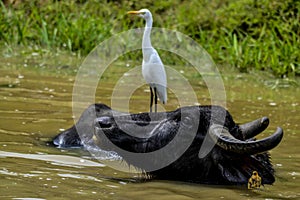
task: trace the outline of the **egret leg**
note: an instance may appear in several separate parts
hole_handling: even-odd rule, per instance
[[[157,94],[156,87],[154,88],[155,102],[155,114],[157,111]]]
[[[153,98],[153,91],[151,87],[150,88],[150,94],[151,92],[150,97],[150,112],[152,112]]]

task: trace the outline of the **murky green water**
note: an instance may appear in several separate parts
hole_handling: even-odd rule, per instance
[[[268,77],[263,73],[238,74],[232,71],[222,70],[227,97],[227,107],[237,122],[242,123],[267,115],[270,119],[270,125],[262,137],[274,132],[277,126],[282,126],[285,132],[282,143],[271,151],[273,164],[276,171],[276,181],[274,185],[267,185],[259,190],[250,191],[243,187],[210,186],[170,181],[161,181],[139,182],[135,174],[127,174],[110,168],[90,157],[89,153],[78,149],[61,150],[46,145],[46,141],[50,140],[62,129],[68,128],[73,124],[72,113],[72,90],[75,76],[66,65],[55,72],[56,67],[46,68],[19,66],[15,67],[7,64],[7,58],[0,68],[0,189],[0,199],[7,199],[140,199],[259,199],[300,199],[299,187],[300,183],[300,156],[299,152],[300,138],[299,116],[300,96],[300,88],[286,81],[277,81]],[[125,64],[113,65],[97,91],[97,101],[110,105],[110,96],[116,81],[120,75],[124,73]],[[210,99],[205,84],[186,67],[176,67],[185,75],[190,78],[191,83],[197,93],[200,104],[210,104]],[[145,86],[134,92],[130,106],[132,112],[148,111],[148,96],[147,87]],[[178,103],[174,95],[170,93],[167,110],[175,109]]]

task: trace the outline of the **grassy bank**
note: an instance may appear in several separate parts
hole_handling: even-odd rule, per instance
[[[97,44],[114,34],[130,29],[143,26],[143,20],[133,20],[125,14],[129,10],[147,7],[153,12],[154,20],[154,26],[178,30],[190,36],[202,45],[212,56],[218,64],[235,66],[242,71],[247,71],[254,68],[261,70],[268,70],[278,76],[287,76],[300,75],[300,2],[296,0],[214,0],[190,1],[178,0],[155,2],[148,0],[141,2],[137,0],[127,1],[100,1],[92,0],[86,1],[82,0],[72,1],[46,1],[29,0],[5,5],[1,0],[0,31],[0,45],[12,50],[14,46],[19,45],[27,47],[35,46],[54,50],[58,49],[71,51],[83,56],[90,52]]]

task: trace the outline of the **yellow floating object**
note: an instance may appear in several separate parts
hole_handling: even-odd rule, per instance
[[[261,182],[262,180],[257,171],[253,171],[252,176],[249,178],[248,183],[248,189],[260,188],[259,187],[261,186]]]

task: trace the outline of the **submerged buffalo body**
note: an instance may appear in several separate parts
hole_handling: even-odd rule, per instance
[[[74,126],[54,137],[53,143],[60,147],[87,147],[91,146],[105,150],[115,151],[128,163],[142,169],[152,178],[185,181],[209,184],[229,184],[233,185],[246,184],[254,171],[258,172],[262,180],[262,184],[271,184],[275,181],[273,168],[267,151],[277,146],[281,141],[283,134],[282,128],[278,128],[274,134],[261,140],[255,140],[255,136],[263,131],[269,125],[269,119],[265,117],[246,124],[239,125],[234,122],[230,114],[224,108],[217,106],[197,106],[183,107],[171,112],[161,113],[150,113],[128,114],[115,111],[103,104],[95,104],[86,109]],[[201,147],[206,145],[206,149]]]

